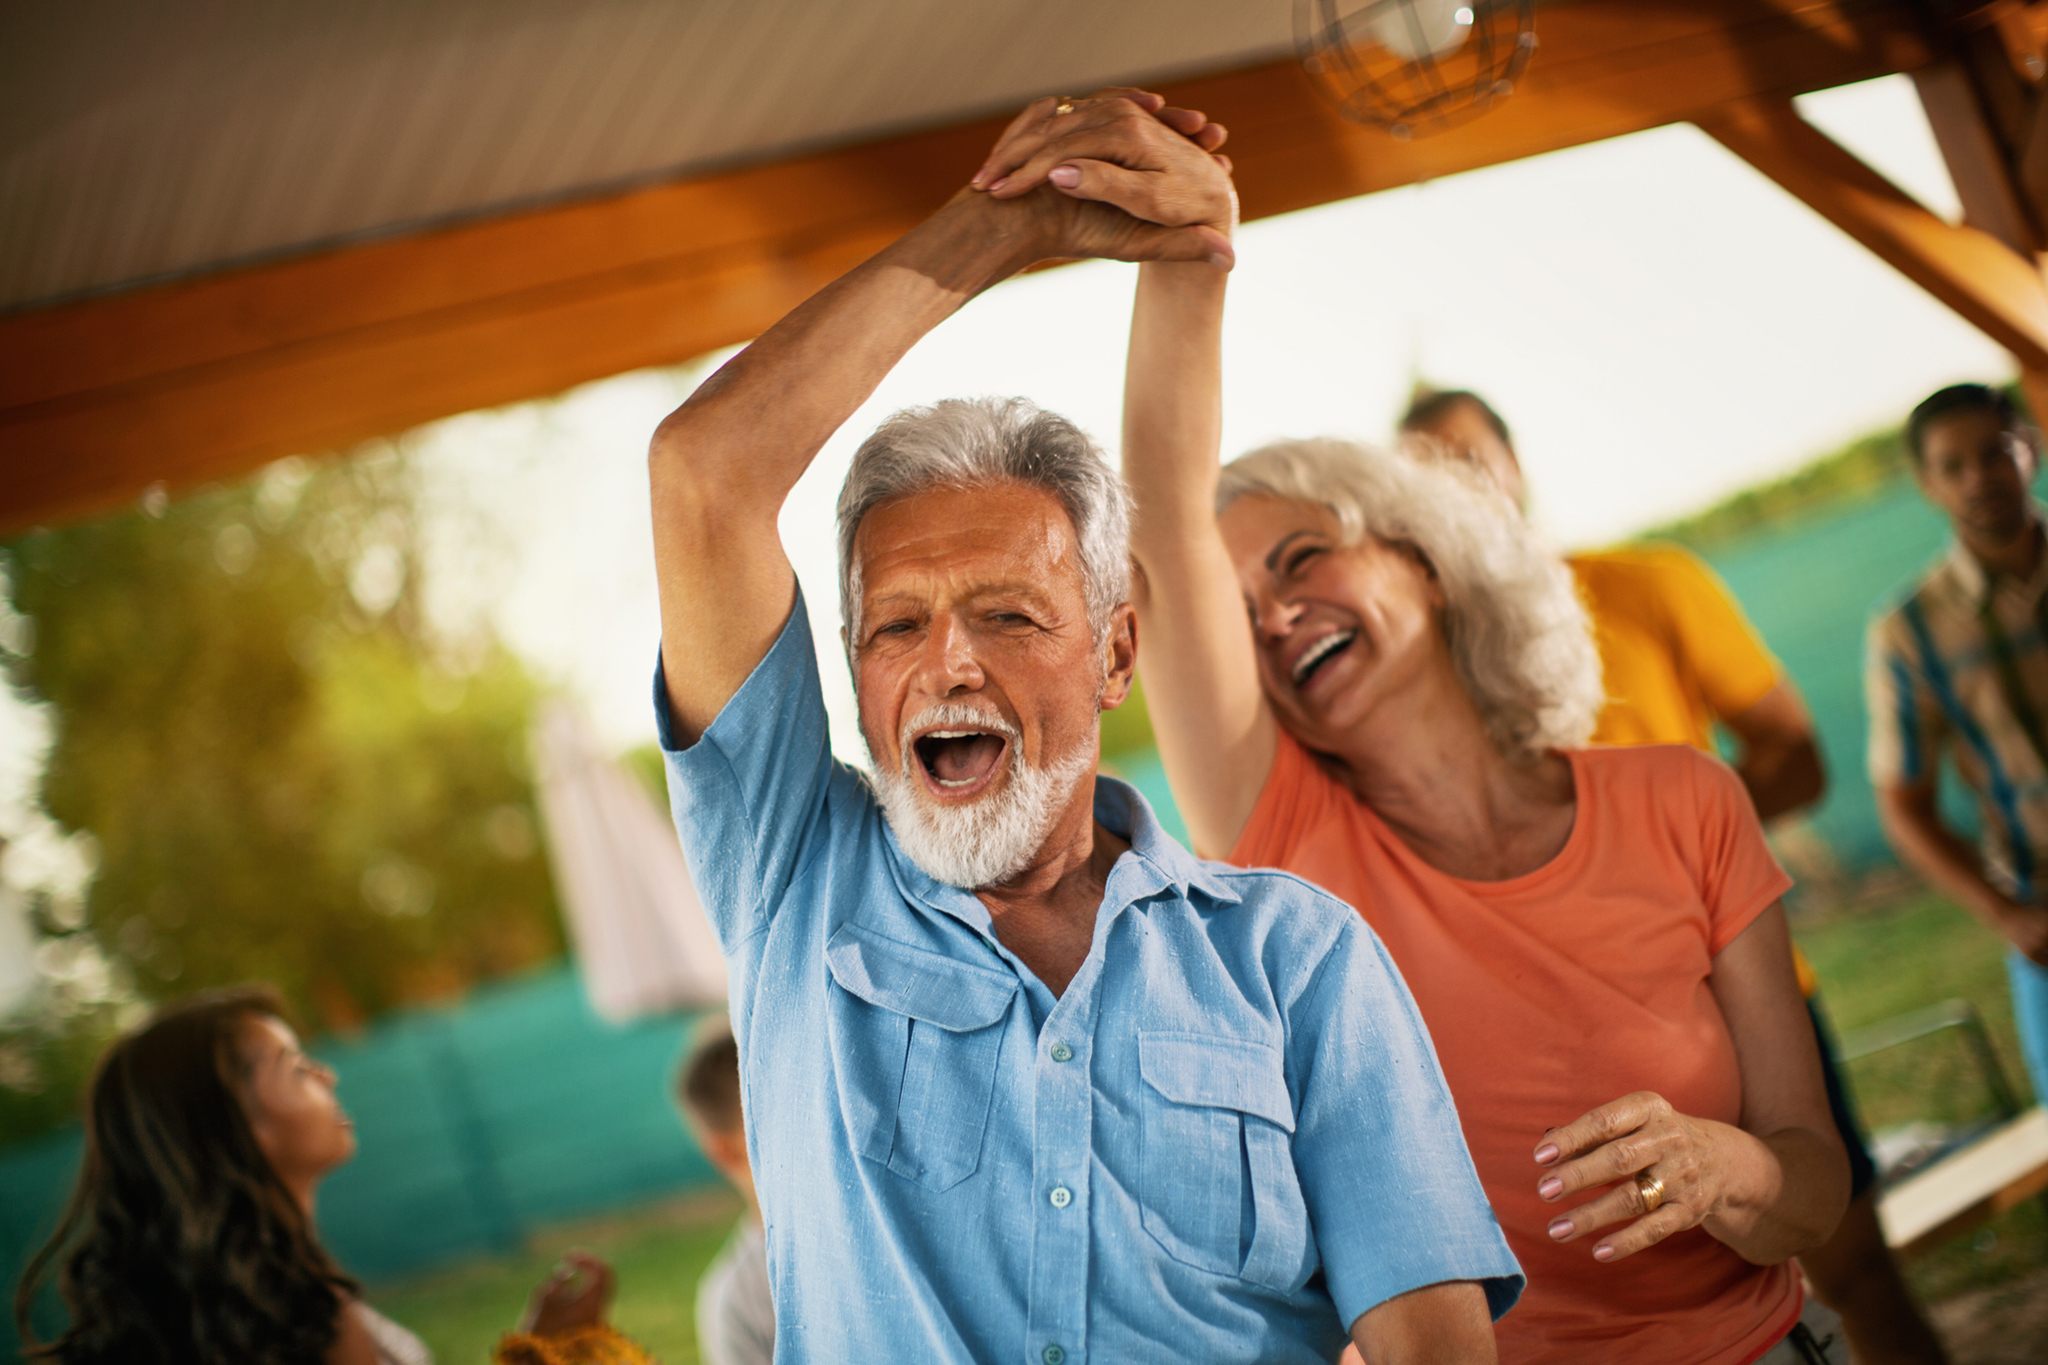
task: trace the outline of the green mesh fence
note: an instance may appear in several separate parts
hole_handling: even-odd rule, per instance
[[[1862,687],[1863,636],[1871,612],[1896,600],[1944,550],[1949,538],[1945,520],[1920,497],[1911,481],[1900,479],[1870,496],[1743,539],[1704,556],[1725,579],[1802,692],[1814,716],[1828,772],[1827,796],[1811,815],[1812,826],[1848,871],[1862,870],[1891,859],[1879,826],[1864,759],[1868,721]],[[1976,811],[1950,774],[1944,778],[1944,808],[1962,829],[1976,830]]]

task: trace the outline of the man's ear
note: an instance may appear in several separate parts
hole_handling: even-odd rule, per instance
[[[1131,604],[1124,603],[1115,608],[1103,645],[1105,680],[1099,709],[1105,711],[1118,708],[1129,696],[1134,676],[1137,653],[1137,618]]]

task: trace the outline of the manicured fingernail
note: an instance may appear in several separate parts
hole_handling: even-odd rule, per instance
[[[1009,183],[1009,178],[1005,177],[995,181],[987,186],[987,190],[991,192],[1000,191],[1003,187]]]
[[[1547,1229],[1549,1235],[1555,1240],[1563,1240],[1571,1234],[1573,1226],[1569,1219],[1561,1218],[1552,1222]]]
[[[1604,1262],[1612,1259],[1615,1254],[1615,1250],[1612,1246],[1603,1244],[1594,1250],[1593,1255],[1595,1259]]]
[[[1553,1144],[1546,1143],[1538,1148],[1534,1154],[1535,1161],[1539,1164],[1548,1164],[1556,1160],[1560,1154],[1558,1147]]]
[[[1561,1179],[1553,1177],[1539,1183],[1539,1195],[1546,1200],[1553,1200],[1561,1194],[1564,1188]]]
[[[1222,253],[1212,253],[1207,257],[1208,263],[1220,269],[1227,271],[1233,268],[1235,259]]]
[[[1060,166],[1051,171],[1048,178],[1055,185],[1061,188],[1074,188],[1080,182],[1081,176],[1079,169],[1071,166]]]

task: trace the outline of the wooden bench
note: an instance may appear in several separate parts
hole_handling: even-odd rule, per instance
[[[1903,1256],[1917,1256],[2036,1195],[2048,1192],[2048,1111],[2037,1105],[1897,1184],[1879,1198],[1879,1215],[1887,1243]]]

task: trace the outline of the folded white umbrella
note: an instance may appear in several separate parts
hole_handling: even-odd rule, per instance
[[[725,1005],[727,998],[726,967],[669,817],[634,778],[603,753],[586,723],[569,705],[557,703],[544,708],[536,727],[534,747],[539,778],[539,798],[558,896],[563,904],[588,998],[601,1016],[616,1023],[663,1011]]]

